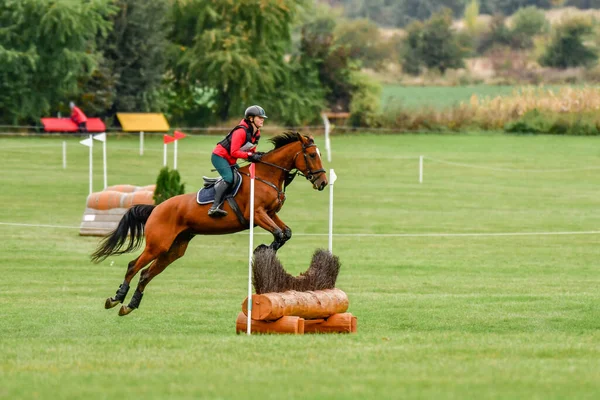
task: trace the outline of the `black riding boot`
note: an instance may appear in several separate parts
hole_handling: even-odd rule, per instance
[[[215,198],[213,204],[209,210],[208,215],[212,217],[223,217],[228,215],[228,213],[220,208],[223,202],[226,193],[230,185],[224,180],[219,180],[215,185]]]

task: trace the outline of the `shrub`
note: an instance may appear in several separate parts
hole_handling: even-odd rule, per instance
[[[167,167],[163,167],[160,172],[157,179],[153,199],[157,205],[174,196],[185,193],[185,184],[179,182],[181,179],[178,170],[171,170]]]
[[[506,132],[517,133],[548,133],[552,125],[552,121],[545,115],[536,109],[526,112],[518,121],[506,124],[505,129]]]
[[[380,112],[381,85],[373,79],[362,73],[358,72],[352,72],[350,82],[355,88],[352,94],[352,99],[350,105],[350,114],[351,112],[350,123],[354,126],[377,126]]]
[[[587,136],[600,134],[599,127],[599,122],[594,114],[582,113],[567,113],[559,114],[548,111],[541,111],[534,109],[524,114],[521,118],[514,122],[506,124],[505,131],[515,133],[546,133],[560,135]]]

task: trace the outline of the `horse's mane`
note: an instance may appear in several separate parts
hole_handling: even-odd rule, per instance
[[[274,144],[274,149],[280,148],[286,145],[300,140],[298,132],[292,131],[287,131],[270,139],[269,141]],[[305,136],[311,143],[314,142],[312,138]]]

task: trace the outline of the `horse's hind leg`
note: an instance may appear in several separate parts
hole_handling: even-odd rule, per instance
[[[190,240],[194,236],[187,234],[182,234],[174,241],[168,252],[162,254],[146,269],[142,271],[138,285],[130,302],[127,306],[122,306],[119,311],[119,315],[122,316],[129,314],[135,309],[139,308],[146,285],[156,276],[162,272],[166,267],[176,260],[184,255]]]
[[[133,278],[139,271],[141,269],[157,257],[149,253],[146,248],[140,256],[129,262],[124,281],[119,287],[114,297],[107,298],[105,302],[105,308],[110,309],[123,302],[130,288],[130,283]]]

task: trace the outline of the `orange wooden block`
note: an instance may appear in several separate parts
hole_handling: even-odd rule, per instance
[[[296,316],[285,316],[275,321],[269,321],[251,320],[251,333],[264,333],[266,334],[275,333],[304,334],[304,319]],[[237,317],[236,322],[236,333],[238,334],[247,332],[247,316],[242,312],[240,312]]]
[[[99,210],[106,210],[114,208],[121,208],[121,198],[123,194],[122,192],[112,191],[104,191],[92,193],[87,197],[86,207]]]
[[[137,192],[128,193],[123,195],[121,205],[122,208],[129,208],[134,205],[139,204],[154,204],[153,192],[149,191],[135,191]]]
[[[357,325],[357,318],[350,313],[341,313],[332,315],[326,319],[309,320],[305,320],[304,333],[355,333]]]
[[[92,193],[87,197],[86,207],[97,210],[108,210],[116,208],[129,208],[133,205],[140,204],[154,204],[153,192],[149,191],[121,192],[109,190]]]

